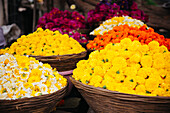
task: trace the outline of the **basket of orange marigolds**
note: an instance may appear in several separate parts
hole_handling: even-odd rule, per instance
[[[68,77],[72,72],[72,70],[76,67],[76,63],[80,60],[84,59],[86,56],[86,49],[81,46],[76,40],[70,37],[66,34],[62,35],[59,31],[52,31],[48,29],[44,30],[42,28],[38,28],[36,31],[27,35],[22,35],[19,39],[18,37],[17,42],[15,42],[8,48],[2,49],[0,50],[0,54],[9,53],[9,54],[18,55],[28,55],[35,58],[41,62],[50,64],[53,68],[56,68],[59,73],[63,75],[65,75],[66,78],[69,79]],[[72,86],[70,81],[69,87],[70,85]]]
[[[3,113],[7,112],[22,113],[29,112],[44,113],[48,113],[54,110],[54,108],[66,94],[68,87],[67,79],[66,79],[58,73],[56,69],[52,69],[52,67],[48,64],[44,64],[35,59],[36,58],[26,56],[14,55],[14,56],[7,53],[5,54],[0,56],[0,112]]]
[[[167,47],[155,40],[151,40],[148,44],[144,44],[137,40],[131,40],[131,38],[125,38],[116,43],[111,43],[106,45],[104,49],[98,50],[92,52],[87,60],[82,60],[77,63],[77,68],[73,70],[73,74],[71,80],[75,86],[79,91],[85,99],[91,108],[97,113],[109,113],[113,112],[116,113],[120,113],[124,112],[131,113],[131,112],[136,113],[140,112],[147,113],[165,113],[170,111],[170,53]]]
[[[88,44],[87,45],[87,49],[94,50],[101,50],[109,43],[119,43],[122,39],[126,38],[130,38],[132,41],[135,40],[136,40],[143,44],[147,44],[152,41],[154,40],[158,42],[159,42],[160,45],[164,45],[165,46],[170,50],[170,40],[169,38],[165,38],[164,36],[159,34],[155,32],[154,33],[154,29],[145,25],[141,26],[130,26],[127,24],[123,24],[125,25],[121,25],[113,27],[112,26],[112,30],[107,30],[107,29],[101,32],[102,33],[97,33],[97,36],[93,39],[95,40],[90,40]]]

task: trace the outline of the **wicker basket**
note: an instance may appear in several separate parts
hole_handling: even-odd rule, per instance
[[[60,101],[64,96],[66,94],[68,86],[68,83],[67,86],[53,93],[29,98],[18,99],[14,100],[0,100],[0,113],[48,113],[52,111],[53,109]]]
[[[170,97],[146,96],[129,94],[121,93],[115,91],[111,91],[106,89],[98,88],[91,86],[83,84],[80,82],[75,80],[74,78],[70,77],[70,78],[72,82],[82,95],[92,109],[97,113],[169,113],[170,111]]]
[[[57,71],[65,71],[72,70],[76,67],[76,63],[80,60],[84,59],[86,57],[87,53],[87,51],[83,52],[82,52],[78,54],[74,54],[62,55],[46,56],[34,56],[30,55],[30,57],[34,57],[38,60],[44,63],[47,63],[51,65],[52,67],[57,69]]]

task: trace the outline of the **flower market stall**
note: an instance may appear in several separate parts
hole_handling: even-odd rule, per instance
[[[27,112],[50,113],[59,113],[63,111],[74,113],[91,113],[86,109],[90,109],[94,113],[168,113],[170,110],[170,39],[158,32],[152,26],[148,25],[150,15],[139,8],[137,2],[133,0],[102,0],[98,1],[80,0],[68,0],[61,3],[67,2],[70,8],[70,9],[63,10],[56,7],[52,8],[49,12],[42,14],[37,21],[36,29],[32,32],[28,34],[23,34],[14,42],[10,46],[0,49],[0,112],[9,112],[22,113]],[[71,105],[76,104],[69,99],[73,97],[79,98],[78,107],[70,108]],[[93,9],[89,10],[89,8],[82,13],[84,3],[85,4],[92,4]],[[49,2],[55,6],[55,2],[51,0]],[[67,104],[69,107],[66,109]],[[88,11],[88,13],[83,13]]]

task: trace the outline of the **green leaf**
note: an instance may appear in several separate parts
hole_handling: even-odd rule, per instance
[[[119,70],[115,72],[117,73],[115,74],[120,74]]]
[[[106,85],[104,85],[103,88],[106,89]]]
[[[25,71],[29,70],[27,68],[23,68],[24,72]]]
[[[42,95],[42,93],[39,93],[39,95]]]
[[[2,92],[3,93],[7,92],[5,88]]]
[[[134,82],[132,78],[130,81],[130,82]]]
[[[167,76],[162,77],[165,79],[166,77]]]
[[[18,99],[22,98],[20,97],[22,96],[18,97]]]
[[[150,77],[148,76],[144,79],[148,79]]]
[[[125,81],[123,80],[119,81],[122,83]]]
[[[40,69],[43,67],[39,66],[39,70]]]
[[[21,75],[24,77],[27,75],[24,73]]]
[[[46,79],[50,78],[46,75],[44,76],[48,78]]]
[[[152,93],[146,90],[147,95],[148,94],[150,94]]]

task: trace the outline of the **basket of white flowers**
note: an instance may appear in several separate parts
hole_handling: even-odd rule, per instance
[[[52,69],[52,67],[48,64],[44,64],[40,62],[34,58],[25,56],[5,54],[0,56],[0,112],[2,113],[9,112],[22,113],[26,112],[47,113],[52,111],[53,109],[60,101],[65,95],[67,91],[68,86],[67,79],[66,79],[58,73],[56,69]]]

